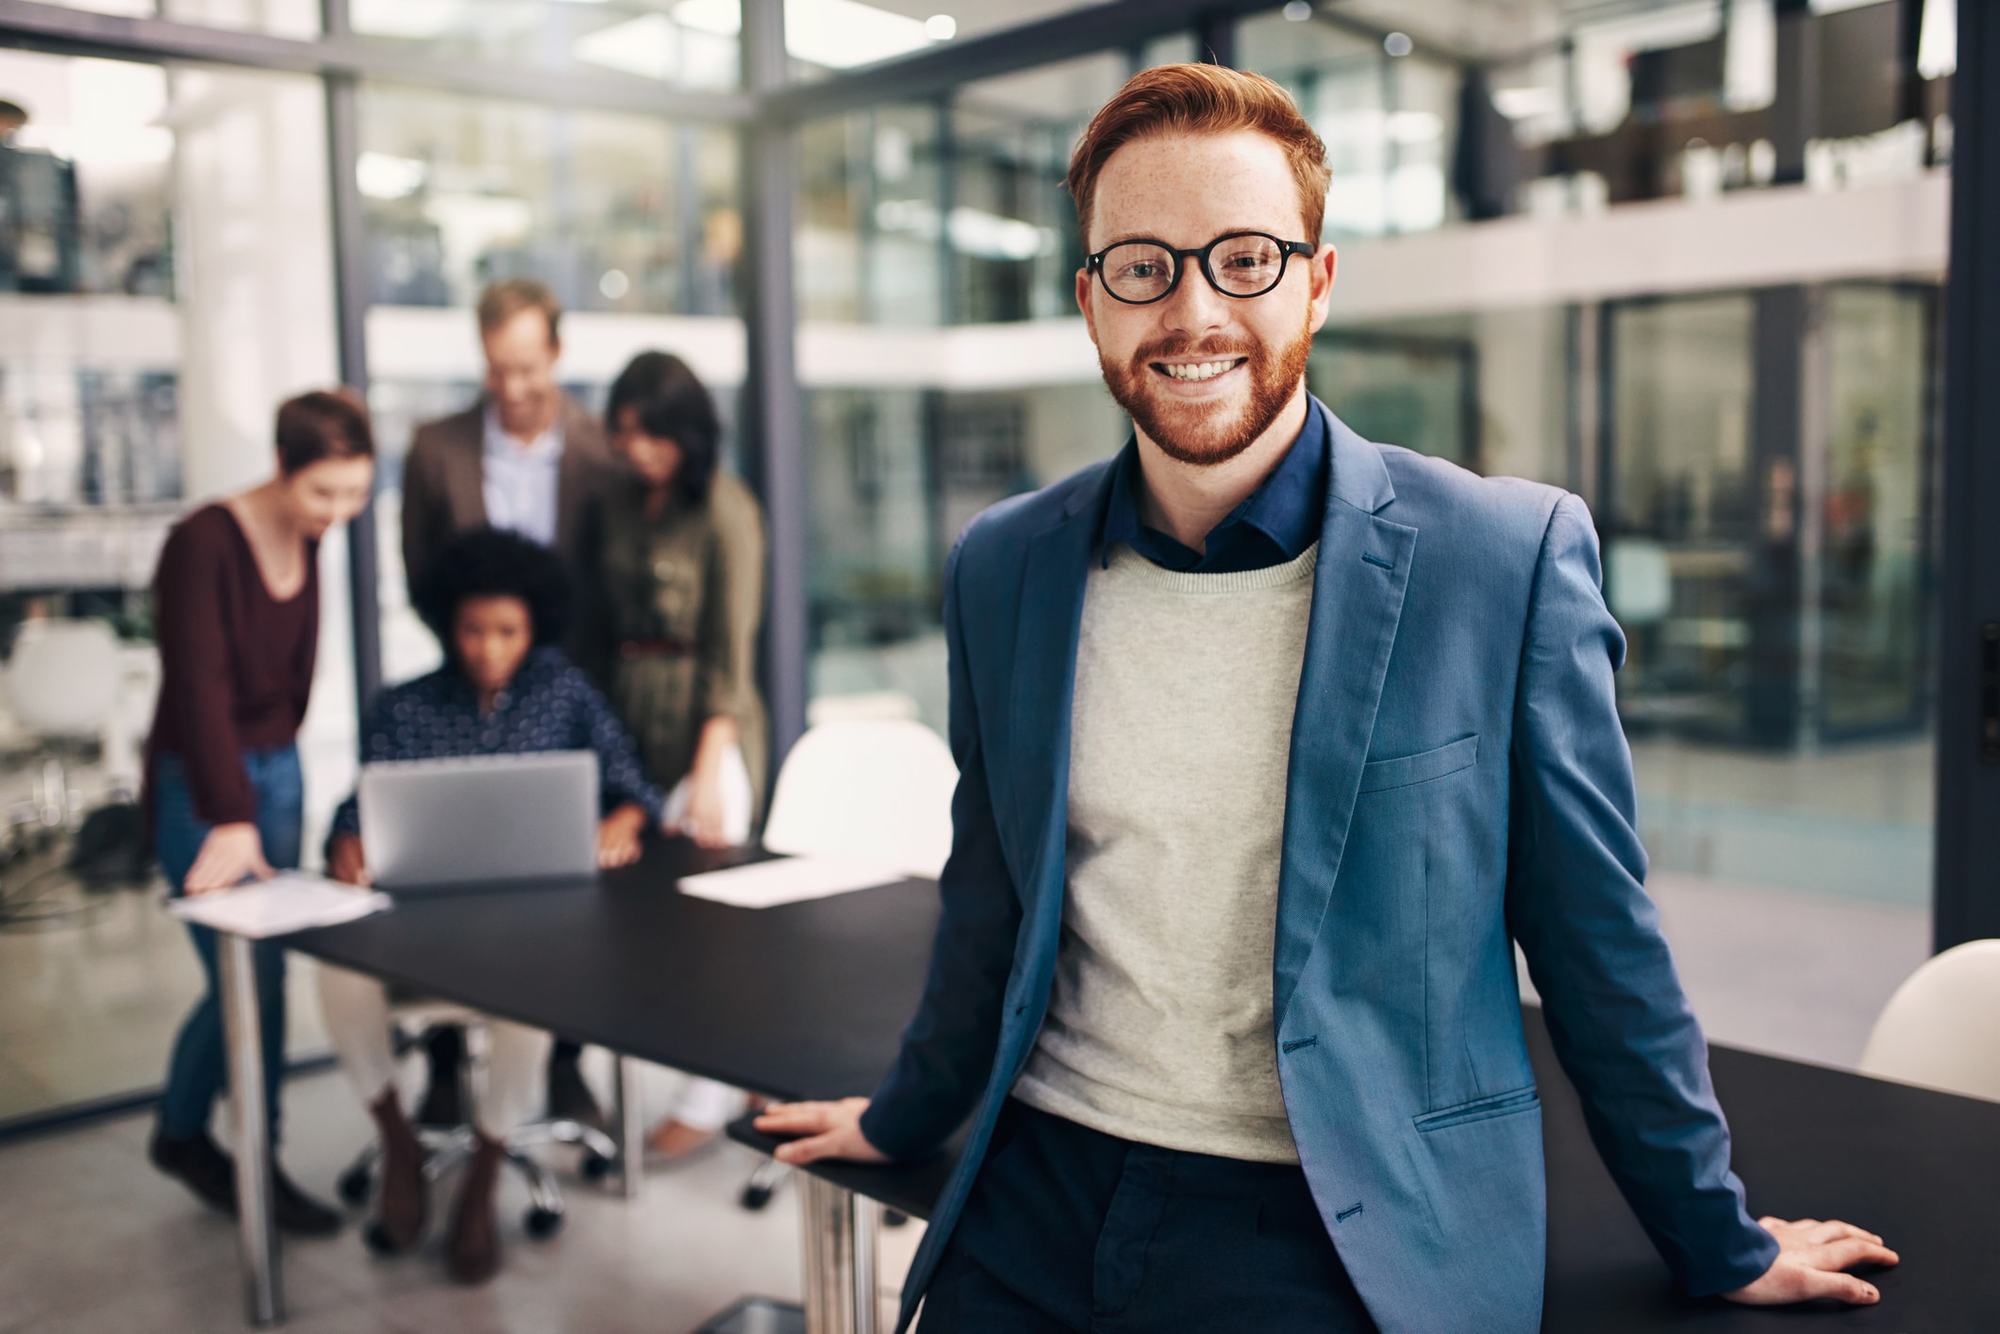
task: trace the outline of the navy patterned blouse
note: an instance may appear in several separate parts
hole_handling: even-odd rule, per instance
[[[652,824],[660,820],[665,796],[646,778],[634,744],[600,693],[557,647],[533,649],[489,715],[481,715],[476,691],[458,668],[448,663],[429,675],[381,692],[371,707],[362,732],[362,763],[591,749],[599,756],[601,801],[606,814],[628,803],[640,803]],[[360,833],[357,798],[350,796],[335,812],[331,836]]]

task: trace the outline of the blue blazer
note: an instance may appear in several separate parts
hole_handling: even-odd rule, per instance
[[[1541,1322],[1546,1224],[1540,1105],[1523,1037],[1513,945],[1522,946],[1564,1069],[1579,1091],[1597,1149],[1677,1279],[1696,1296],[1730,1290],[1761,1275],[1778,1248],[1748,1214],[1707,1070],[1706,1050],[1645,891],[1630,758],[1615,708],[1613,680],[1625,643],[1601,596],[1597,540],[1584,503],[1555,487],[1479,477],[1442,461],[1363,439],[1330,416],[1331,474],[1290,752],[1272,982],[1277,1060],[1289,1125],[1324,1224],[1372,1317],[1384,1331],[1535,1331]],[[970,1114],[969,1140],[905,1282],[902,1326],[907,1326],[978,1171],[998,1114],[1033,1047],[1049,1002],[1063,915],[1070,717],[1084,586],[1109,490],[1109,462],[983,512],[959,539],[944,576],[952,746],[961,770],[934,957],[921,1006],[861,1125],[870,1142],[895,1157],[933,1150]]]

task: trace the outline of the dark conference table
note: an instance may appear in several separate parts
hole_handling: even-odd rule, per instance
[[[405,899],[390,913],[285,938],[288,948],[633,1057],[788,1099],[866,1093],[888,1067],[920,992],[937,914],[935,886],[915,880],[777,908],[743,910],[677,893],[678,876],[754,858],[666,844],[596,885],[506,889]],[[1538,1009],[1528,1007],[1526,1029],[1545,1104],[1550,1226],[1545,1330],[1584,1333],[1696,1330],[1717,1334],[1813,1327],[1932,1334],[2000,1330],[2000,1106],[1723,1047],[1712,1050],[1714,1081],[1735,1133],[1735,1165],[1750,1187],[1752,1210],[1790,1217],[1840,1217],[1877,1231],[1904,1258],[1900,1268],[1869,1274],[1883,1296],[1878,1306],[1837,1311],[1759,1310],[1681,1299],[1586,1138],[1576,1098],[1556,1066]],[[808,1328],[817,1331],[872,1329],[873,1213],[857,1195],[924,1217],[949,1170],[945,1156],[891,1169],[822,1165],[801,1174]],[[273,1232],[243,1210],[252,1322],[280,1320]],[[232,1043],[232,1080],[253,1089],[255,1044]],[[239,1154],[247,1201],[257,1187],[262,1154]],[[224,984],[232,1014],[255,996]],[[261,1122],[262,1098],[235,1099]],[[737,1138],[769,1147],[739,1124]]]

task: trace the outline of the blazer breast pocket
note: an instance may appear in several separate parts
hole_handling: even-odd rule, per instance
[[[1473,766],[1477,760],[1480,737],[1474,734],[1438,747],[1412,755],[1370,761],[1363,765],[1358,791],[1362,794],[1412,786],[1437,780]]]

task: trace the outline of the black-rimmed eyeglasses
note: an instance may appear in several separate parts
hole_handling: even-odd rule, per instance
[[[1199,249],[1176,249],[1157,239],[1140,238],[1118,242],[1086,258],[1086,268],[1096,273],[1108,295],[1122,303],[1140,305],[1161,301],[1176,290],[1186,269],[1186,260],[1197,260],[1206,279],[1217,292],[1236,299],[1254,298],[1271,291],[1282,281],[1290,256],[1312,256],[1318,247],[1303,241],[1286,241],[1256,231],[1222,235]]]

